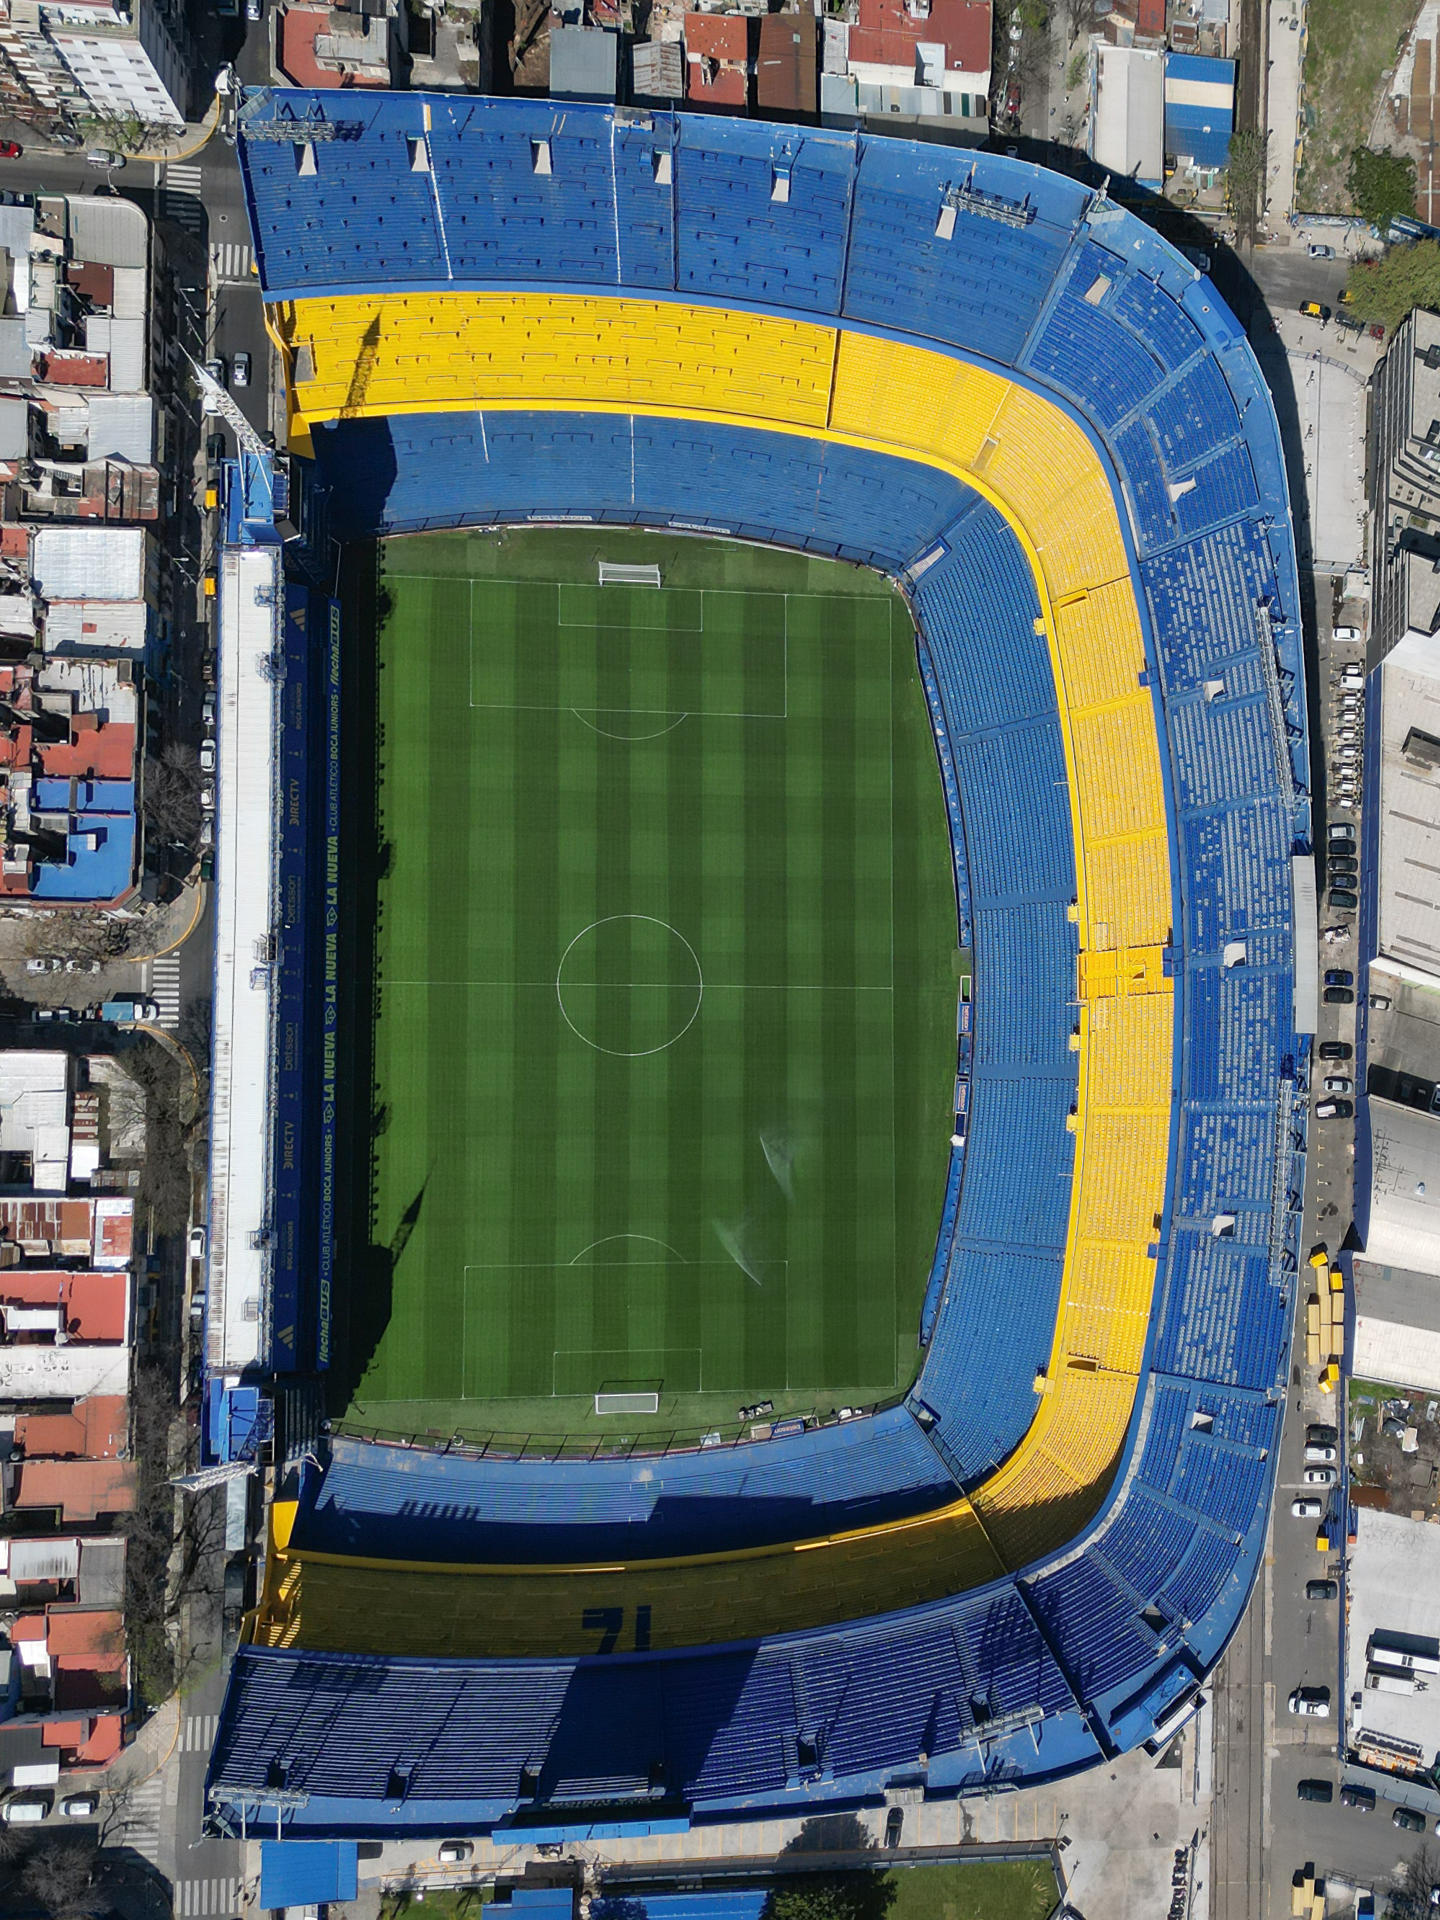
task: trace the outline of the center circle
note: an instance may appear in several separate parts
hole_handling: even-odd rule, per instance
[[[598,920],[580,931],[566,947],[556,974],[557,999],[564,1019],[576,1036],[595,1051],[634,1059],[659,1052],[681,1039],[697,1018],[705,988],[699,960],[688,940],[665,921],[643,914],[620,914]]]

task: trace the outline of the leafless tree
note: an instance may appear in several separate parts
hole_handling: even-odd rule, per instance
[[[93,1842],[77,1835],[43,1840],[30,1851],[21,1870],[22,1883],[36,1902],[56,1920],[74,1920],[78,1917],[104,1913],[110,1903],[102,1887],[97,1884],[96,1862],[97,1852]]]

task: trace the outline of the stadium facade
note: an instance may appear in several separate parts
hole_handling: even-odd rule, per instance
[[[259,268],[310,498],[310,546],[424,528],[576,521],[712,532],[851,559],[891,575],[912,607],[951,828],[961,943],[974,948],[974,1011],[957,1036],[956,1130],[913,1391],[878,1415],[714,1453],[519,1461],[337,1440],[316,1444],[275,1502],[264,1590],[235,1663],[207,1783],[214,1827],[308,1835],[520,1829],[528,1836],[638,1830],[913,1790],[943,1796],[1060,1775],[1157,1737],[1184,1717],[1245,1606],[1265,1534],[1285,1398],[1304,1176],[1314,913],[1295,877],[1311,842],[1300,603],[1280,440],[1270,399],[1239,327],[1194,266],[1105,196],[1017,161],[866,136],[544,102],[264,92],[243,102],[239,138]],[[249,1236],[262,1294],[258,1320],[211,1305],[212,1449],[245,1435],[255,1380],[324,1371],[333,1270],[329,918],[334,817],[334,609],[313,587],[287,602],[285,663],[309,701],[276,701],[273,791],[288,750],[310,880],[279,886],[268,1151],[286,1221]],[[633,1546],[664,1508],[666,1552]]]

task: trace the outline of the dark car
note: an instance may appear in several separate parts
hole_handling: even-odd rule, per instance
[[[1337,1040],[1322,1042],[1319,1048],[1320,1058],[1327,1060],[1348,1060],[1352,1058],[1353,1051],[1352,1044]],[[1327,1428],[1325,1432],[1333,1434],[1333,1429]]]
[[[1340,1800],[1342,1805],[1373,1812],[1376,1805],[1376,1795],[1374,1790],[1366,1786],[1342,1785],[1340,1792]]]
[[[1332,888],[1328,896],[1328,903],[1331,910],[1354,910],[1358,905],[1358,899],[1356,894],[1348,889]]]
[[[1302,1800],[1325,1803],[1330,1803],[1334,1796],[1334,1787],[1332,1781],[1317,1779],[1302,1779],[1297,1784],[1297,1796]]]
[[[1392,1814],[1392,1824],[1399,1829],[1413,1833],[1424,1833],[1427,1823],[1422,1815],[1408,1808],[1396,1807]]]
[[[1335,1426],[1322,1423],[1312,1423],[1306,1427],[1306,1443],[1313,1445],[1338,1445],[1338,1431]]]
[[[897,1806],[890,1808],[887,1817],[884,1836],[884,1845],[888,1850],[898,1846],[902,1832],[904,1816],[903,1808]]]
[[[1336,1099],[1319,1102],[1315,1110],[1316,1118],[1336,1118],[1347,1119],[1353,1117],[1353,1103],[1345,1099]]]
[[[1325,1003],[1331,1005],[1352,1005],[1354,1001],[1354,995],[1351,989],[1337,986],[1325,988],[1323,998]]]
[[[1354,977],[1352,972],[1344,969],[1329,969],[1325,971],[1324,979],[1326,986],[1340,986],[1349,987],[1354,985]]]
[[[1333,874],[1355,874],[1358,870],[1358,862],[1353,855],[1332,851],[1327,860],[1328,869]]]
[[[1017,78],[1011,78],[1007,88],[1004,111],[1007,117],[1014,119],[1018,117],[1021,105],[1021,84]]]
[[[1333,1579],[1318,1579],[1307,1582],[1305,1590],[1306,1600],[1326,1601],[1336,1599],[1338,1595],[1338,1584]]]

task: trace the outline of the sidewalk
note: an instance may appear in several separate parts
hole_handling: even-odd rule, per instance
[[[1265,123],[1269,130],[1263,224],[1273,234],[1288,228],[1294,210],[1298,151],[1301,132],[1303,59],[1307,36],[1305,0],[1270,0],[1267,35],[1269,54]]]

